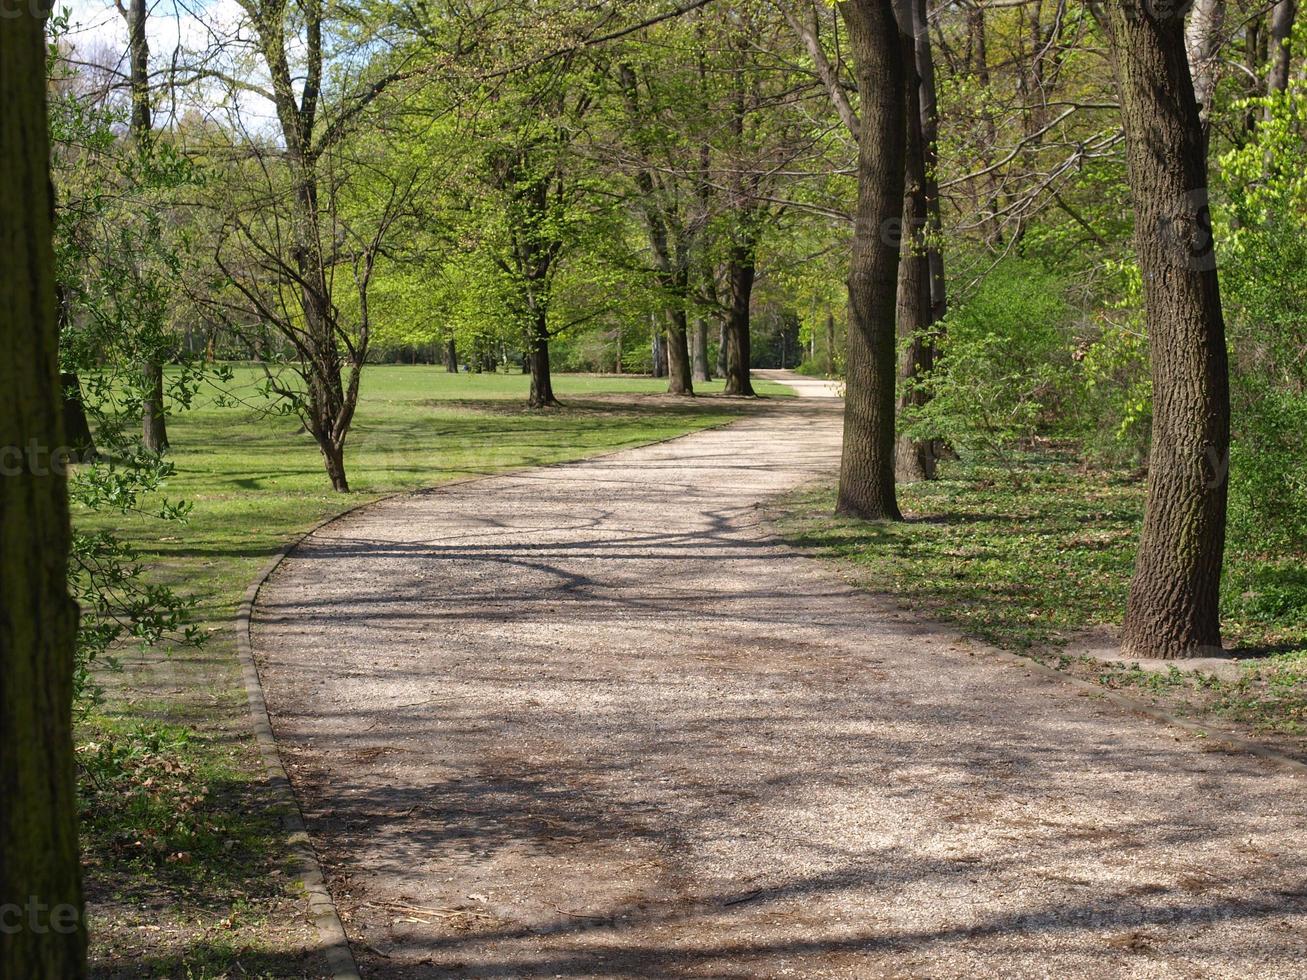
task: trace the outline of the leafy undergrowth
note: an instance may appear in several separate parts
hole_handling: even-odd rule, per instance
[[[1224,722],[1276,740],[1296,754],[1307,750],[1307,556],[1258,554],[1229,547],[1223,589],[1223,628],[1230,653],[1241,661],[1235,677],[1172,669],[1161,673],[1065,653],[1068,646],[1088,633],[1111,635],[1120,624],[1132,570],[1143,506],[1144,484],[1135,473],[1087,468],[1068,450],[1048,448],[1017,460],[1019,481],[1008,471],[955,461],[945,462],[938,481],[899,487],[904,523],[871,523],[833,516],[834,487],[809,488],[790,497],[780,508],[777,528],[790,543],[846,565],[855,581],[866,589],[894,595],[916,611],[952,623],[967,634],[1113,688],[1128,688],[1182,714]]]
[[[312,976],[319,972],[310,952],[311,936],[300,909],[299,886],[280,831],[283,814],[266,800],[251,748],[174,725],[96,714],[78,725],[76,753],[79,778],[85,881],[92,912],[92,969],[98,977],[142,977]]]

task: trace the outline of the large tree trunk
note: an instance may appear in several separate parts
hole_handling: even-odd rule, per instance
[[[680,297],[677,307],[668,311],[668,322],[666,335],[667,349],[668,393],[676,395],[694,395],[691,370],[686,311],[684,307],[684,297]]]
[[[1153,423],[1145,517],[1123,628],[1123,651],[1127,656],[1173,658],[1219,653],[1221,646],[1218,600],[1225,537],[1229,432],[1228,370],[1223,321],[1206,198],[1207,173],[1204,136],[1185,53],[1182,21],[1150,14],[1144,6],[1129,2],[1109,5],[1107,21],[1115,61],[1127,149],[1128,175],[1135,213],[1136,246],[1143,282],[1154,396]]]
[[[755,259],[755,245],[751,237],[732,246],[728,266],[728,286],[730,294],[730,306],[725,323],[726,356],[724,393],[730,395],[755,396],[751,383],[750,367],[751,361],[751,308],[752,292],[756,274]]]
[[[919,384],[933,365],[934,353],[931,335],[931,307],[929,258],[926,250],[927,206],[926,175],[919,78],[916,67],[916,40],[914,35],[904,35],[905,103],[905,180],[902,221],[903,252],[900,259],[897,298],[897,329],[903,348],[899,369],[899,411],[923,404],[926,398]],[[899,433],[896,440],[895,474],[898,482],[917,482],[935,478],[934,446],[932,440],[917,440]]]
[[[72,730],[72,679],[77,610],[66,589],[70,533],[66,483],[62,467],[51,464],[50,452],[64,444],[57,350],[52,214],[45,90],[47,52],[39,4],[9,7],[0,23],[0,226],[5,261],[0,267],[0,433],[6,472],[0,479],[0,791],[0,908],[5,913],[0,941],[0,976],[9,978],[80,978],[86,973]]]
[[[554,407],[559,404],[553,392],[550,364],[547,323],[545,313],[539,312],[531,336],[532,346],[529,357],[531,381],[528,405],[532,408]]]
[[[905,88],[902,46],[891,0],[845,0],[840,8],[848,27],[861,101],[857,205],[849,273],[849,323],[846,357],[845,423],[837,512],[867,519],[901,519],[895,496],[895,316],[899,247],[896,237],[887,233],[901,217],[904,182]]]
[[[444,365],[447,372],[457,374],[459,370],[459,365],[456,341],[454,338],[450,338],[445,342],[444,349]]]
[[[701,317],[696,320],[692,337],[692,377],[695,382],[706,382],[712,380],[712,374],[709,362],[708,349],[708,324],[705,318]]]

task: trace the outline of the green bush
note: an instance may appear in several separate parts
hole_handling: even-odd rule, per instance
[[[916,438],[943,440],[964,455],[993,459],[1006,464],[1013,449],[1029,443],[1039,434],[1066,434],[1072,389],[1073,361],[1069,339],[1072,314],[1061,280],[1035,261],[1013,258],[1002,261],[968,298],[954,307],[942,322],[935,369],[920,383],[929,397],[923,406],[904,413],[904,431]]]

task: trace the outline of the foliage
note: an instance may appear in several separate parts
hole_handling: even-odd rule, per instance
[[[962,454],[1001,462],[1014,480],[1021,478],[1012,453],[1013,446],[1030,445],[1041,431],[1056,430],[1057,417],[1071,390],[1071,358],[1066,346],[1070,310],[1062,296],[1061,280],[1034,261],[1012,258],[999,265],[964,303],[954,307],[939,326],[937,367],[921,381],[929,400],[903,416],[904,430],[918,440],[942,439]]]
[[[200,364],[177,356],[177,342],[171,319],[185,236],[172,203],[178,192],[199,182],[194,166],[165,141],[129,141],[119,133],[123,112],[66,63],[59,38],[68,26],[66,16],[54,21],[48,66],[55,94],[49,101],[57,207],[55,233],[56,271],[60,303],[60,369],[79,378],[81,403],[95,436],[95,451],[77,445],[64,457],[81,463],[70,472],[69,495],[73,510],[124,515],[145,510],[164,524],[185,523],[189,505],[157,496],[175,470],[170,460],[140,444],[141,405],[148,392],[140,366],[176,358],[179,366],[169,373],[168,395],[176,409],[189,405],[205,373]],[[133,546],[108,530],[89,532],[75,527],[70,556],[70,591],[82,608],[74,669],[74,697],[81,711],[89,710],[101,694],[95,671],[117,665],[113,652],[128,638],[146,646],[166,640],[199,643],[199,632],[186,624],[189,603],[168,587],[151,582],[147,567]]]

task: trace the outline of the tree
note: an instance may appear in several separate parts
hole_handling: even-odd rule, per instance
[[[888,231],[896,227],[902,213],[905,163],[905,92],[904,47],[891,0],[845,0],[840,9],[847,25],[860,98],[858,196],[848,279],[849,299],[844,436],[836,512],[866,519],[901,520],[895,494],[895,396],[896,354],[895,333],[899,243]]]
[[[352,159],[341,148],[346,137],[358,131],[365,111],[406,72],[383,62],[365,78],[352,77],[348,59],[333,65],[324,42],[330,37],[329,13],[340,13],[315,0],[294,5],[282,0],[240,0],[249,24],[212,53],[211,63],[234,52],[256,55],[269,81],[265,88],[208,62],[189,69],[186,79],[217,78],[235,93],[254,92],[273,104],[280,132],[276,147],[261,135],[243,134],[230,151],[238,161],[216,205],[225,212],[214,248],[214,262],[240,298],[235,304],[223,296],[210,303],[234,329],[248,331],[250,323],[273,329],[293,352],[298,382],[288,385],[270,373],[267,384],[298,415],[319,446],[333,490],[349,492],[344,452],[357,405],[359,385],[370,342],[369,293],[378,257],[419,182],[409,166],[389,170],[373,165],[366,152]]]
[[[931,260],[928,248],[929,211],[926,130],[923,103],[923,84],[918,55],[920,43],[930,46],[926,30],[924,0],[911,0],[912,30],[903,34],[903,62],[905,73],[905,181],[901,230],[904,250],[900,260],[897,305],[897,331],[903,348],[899,373],[899,409],[921,405],[926,391],[919,381],[933,367],[934,345],[929,332],[934,319]],[[896,480],[905,483],[935,478],[935,442],[900,433],[896,444]]]
[[[1206,139],[1186,56],[1183,19],[1167,9],[1158,12],[1140,0],[1120,0],[1103,7],[1105,26],[1115,64],[1127,149],[1127,170],[1136,219],[1135,245],[1143,282],[1154,404],[1145,519],[1123,627],[1122,647],[1127,656],[1173,658],[1203,655],[1220,650],[1219,593],[1225,535],[1230,424],[1227,352],[1207,197]]]
[[[148,153],[152,125],[148,69],[149,49],[146,31],[148,14],[146,0],[129,0],[130,7],[125,7],[121,0],[115,1],[128,26],[131,100],[130,128],[133,141],[142,153]],[[163,367],[157,352],[152,351],[142,365],[144,395],[142,399],[142,441],[146,448],[156,453],[165,451],[169,446],[165,419]]]
[[[0,906],[22,909],[18,930],[9,917],[0,938],[0,976],[80,978],[86,971],[71,720],[73,652],[78,613],[65,585],[70,531],[63,458],[56,456],[63,442],[60,374],[58,368],[51,188],[45,99],[46,59],[42,16],[32,4],[7,11],[0,24],[0,231],[8,260],[0,274],[0,334],[4,344],[0,365],[0,442],[5,448],[0,490],[3,554],[0,566],[0,822]]]

